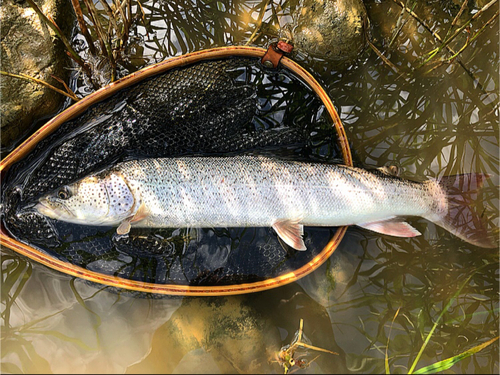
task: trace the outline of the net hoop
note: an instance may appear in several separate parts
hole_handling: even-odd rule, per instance
[[[192,286],[169,284],[159,284],[130,280],[120,277],[101,274],[54,258],[13,238],[7,232],[3,226],[0,230],[0,244],[7,247],[20,254],[60,272],[97,283],[138,292],[161,294],[166,295],[213,296],[234,295],[262,291],[291,283],[311,273],[324,263],[333,253],[340,243],[348,227],[339,227],[323,250],[309,262],[296,270],[277,277],[255,282],[220,286]],[[104,87],[82,99],[54,117],[27,139],[0,162],[0,174],[4,174],[12,165],[27,155],[42,140],[56,130],[60,125],[84,112],[89,107],[109,97],[120,90],[148,78],[170,70],[203,61],[228,57],[251,57],[262,58],[267,51],[263,48],[245,46],[230,46],[203,50],[172,58],[162,62],[144,68]],[[343,125],[333,104],[326,92],[311,74],[298,64],[287,57],[283,57],[280,65],[294,73],[304,81],[319,97],[333,120],[345,165],[352,166],[352,156]]]

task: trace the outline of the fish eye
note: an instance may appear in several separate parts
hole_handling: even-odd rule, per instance
[[[60,189],[57,194],[58,198],[62,199],[64,200],[69,198],[70,197],[70,193],[68,188],[65,186]]]

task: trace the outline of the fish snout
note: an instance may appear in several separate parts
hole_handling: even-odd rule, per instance
[[[56,204],[46,197],[44,198],[40,198],[38,202],[34,207],[34,210],[43,215],[53,219],[59,219],[64,216],[71,214],[68,209],[59,203]]]
[[[37,204],[35,204],[34,209],[36,211],[41,214],[45,216],[52,217],[53,215],[53,209],[49,206],[47,201],[45,198],[41,198]]]

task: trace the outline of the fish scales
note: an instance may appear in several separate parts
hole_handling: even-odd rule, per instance
[[[78,180],[90,174],[131,158],[152,158],[191,154],[241,152],[258,148],[278,152],[282,146],[307,148],[318,147],[318,138],[325,144],[334,144],[334,129],[321,131],[321,125],[311,124],[307,113],[313,113],[321,107],[321,101],[313,95],[301,91],[302,83],[284,70],[278,74],[261,70],[258,58],[232,58],[202,62],[166,72],[133,85],[90,107],[82,114],[66,122],[44,139],[23,159],[11,166],[2,178],[1,184],[2,204],[2,223],[13,236],[29,243],[34,241],[41,246],[52,248],[53,239],[59,237],[58,230],[43,216],[29,210],[40,197],[61,186]],[[283,79],[294,81],[296,86],[282,88],[283,98],[274,106],[265,110],[259,109],[258,103],[266,101],[272,89],[273,96]],[[286,108],[286,115],[275,121],[276,113],[280,113],[281,108]],[[262,81],[261,77],[268,77],[270,84],[256,84]],[[241,78],[255,76],[254,82]],[[315,136],[311,136],[311,127],[317,131]]]
[[[149,211],[149,216],[133,225],[140,227],[160,227],[261,226],[271,226],[278,219],[300,220],[303,225],[320,226],[335,226],[382,220],[397,215],[424,215],[430,210],[434,201],[433,196],[424,184],[376,175],[365,170],[334,165],[297,162],[278,160],[263,157],[241,156],[229,158],[216,157],[148,159],[123,163],[116,168],[128,182],[130,187]]]
[[[408,216],[422,217],[443,227],[466,241],[479,246],[488,247],[496,246],[489,238],[481,217],[469,207],[471,193],[476,192],[482,183],[482,176],[475,174],[444,177],[441,181],[429,180],[422,183],[406,180],[384,172],[371,172],[363,169],[337,165],[280,160],[261,156],[234,156],[230,157],[191,157],[147,159],[135,160],[117,164],[113,169],[83,179],[41,198],[35,209],[40,213],[49,217],[76,223],[96,225],[118,225],[117,231],[119,235],[127,234],[132,227],[221,227],[272,226],[283,241],[297,250],[306,250],[303,238],[303,226],[326,226],[357,225],[376,232],[401,237],[414,237],[421,233],[403,220]]]

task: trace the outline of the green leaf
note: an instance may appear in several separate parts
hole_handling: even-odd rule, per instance
[[[401,307],[399,307],[394,316],[392,320],[388,336],[387,341],[386,349],[385,354],[385,368],[386,374],[390,374],[389,361],[388,354],[388,350],[390,338],[394,322],[398,315],[400,311]]]
[[[412,374],[419,360],[431,338],[434,332],[442,318],[445,313],[446,313],[467,283],[469,282],[473,275],[477,273],[480,269],[484,268],[485,264],[477,269],[462,283],[460,287],[447,304],[442,311],[428,334],[417,355],[413,363],[408,372],[408,374]]]
[[[458,355],[422,368],[414,372],[414,374],[431,374],[439,372],[444,371],[452,367],[453,365],[461,360],[466,358],[480,351],[494,342],[500,338],[498,337],[490,340],[484,343],[470,349]]]

